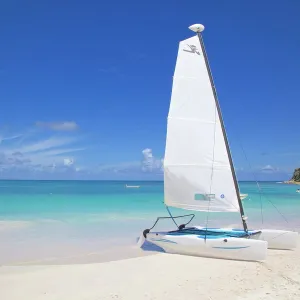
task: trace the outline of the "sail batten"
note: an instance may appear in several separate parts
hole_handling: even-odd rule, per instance
[[[199,39],[195,36],[179,43],[178,55],[174,75],[170,107],[168,117],[166,146],[164,164],[164,173],[165,205],[201,211],[239,211],[239,204],[231,167],[225,141],[213,91]]]

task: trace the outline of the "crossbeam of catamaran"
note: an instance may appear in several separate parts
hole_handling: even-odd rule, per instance
[[[243,206],[242,199],[246,195],[240,194],[232,158],[215,86],[209,64],[202,35],[205,27],[199,23],[189,27],[196,35],[180,42],[174,75],[171,99],[168,117],[166,145],[164,160],[164,202],[168,210],[169,216],[177,227],[175,231],[157,232],[151,232],[161,218],[157,219],[154,225],[149,229],[144,230],[139,241],[140,247],[145,239],[163,248],[166,252],[191,255],[243,260],[262,260],[266,258],[267,248],[288,249],[296,247],[298,233],[290,231],[265,229],[259,230],[249,230]],[[218,212],[224,213],[235,212],[240,213],[242,229],[222,228],[209,228],[205,226],[186,226],[193,220],[193,213],[188,223],[179,225],[176,221],[178,217],[173,217],[168,208],[169,206],[191,211]]]

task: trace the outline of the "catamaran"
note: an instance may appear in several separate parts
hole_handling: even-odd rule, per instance
[[[190,255],[241,260],[265,260],[267,253],[267,248],[286,249],[291,249],[296,247],[298,233],[290,231],[266,229],[258,230],[249,230],[241,199],[246,195],[240,194],[225,128],[202,36],[204,25],[196,24],[189,27],[196,35],[180,42],[174,76],[171,99],[168,117],[166,144],[164,162],[164,202],[171,218],[177,227],[175,231],[152,232],[153,228],[161,218],[157,218],[155,224],[149,229],[144,230],[138,242],[140,247],[146,240],[162,248],[165,252]],[[178,217],[172,217],[169,207],[181,208],[185,210],[215,212],[239,212],[243,229],[221,228],[210,228],[206,226],[187,226],[194,219],[194,214],[186,215],[191,217],[188,223],[179,225],[176,221]]]

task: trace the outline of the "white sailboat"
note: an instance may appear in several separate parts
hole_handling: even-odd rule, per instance
[[[180,42],[174,76],[171,100],[168,117],[167,134],[164,164],[164,201],[169,213],[168,207],[173,207],[195,211],[218,212],[240,212],[243,229],[219,228],[208,228],[204,226],[197,226],[187,227],[191,220],[186,224],[178,226],[175,219],[179,217],[170,216],[178,228],[174,231],[158,232],[151,231],[159,220],[159,217],[152,228],[144,230],[139,242],[140,247],[145,239],[163,248],[166,252],[200,256],[242,260],[265,260],[267,253],[267,248],[288,249],[296,247],[298,233],[284,230],[249,230],[247,224],[241,199],[244,195],[240,194],[225,129],[217,96],[204,46],[201,32],[205,29],[202,24],[196,24],[189,27],[196,35]]]
[[[140,188],[140,186],[136,185],[127,185],[126,183],[125,187],[128,188]]]

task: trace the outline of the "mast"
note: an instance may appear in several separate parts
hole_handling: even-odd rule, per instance
[[[225,142],[228,157],[230,164],[232,174],[237,197],[239,205],[240,213],[243,225],[245,232],[248,232],[248,229],[245,216],[241,198],[240,196],[238,184],[237,179],[235,172],[232,158],[229,145],[227,136],[224,124],[218,99],[215,85],[213,79],[211,70],[209,64],[208,59],[205,48],[204,43],[201,32],[204,31],[204,26],[201,24],[196,24],[189,27],[190,30],[195,31],[199,39],[203,54],[206,66],[209,76],[210,82],[212,89],[220,121],[223,135]]]

